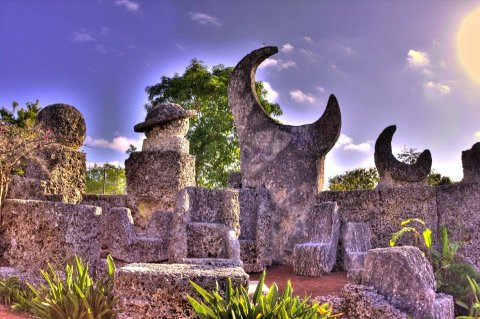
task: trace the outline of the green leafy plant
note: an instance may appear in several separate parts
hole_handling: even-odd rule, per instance
[[[230,278],[227,281],[225,292],[222,297],[218,282],[215,291],[209,292],[191,281],[192,285],[204,301],[199,301],[188,295],[187,298],[200,319],[267,319],[271,318],[288,319],[298,318],[309,319],[325,319],[338,317],[342,314],[333,314],[333,310],[332,306],[328,304],[309,303],[309,298],[302,299],[297,296],[293,296],[293,289],[289,280],[283,292],[280,293],[276,284],[273,284],[269,289],[266,295],[262,295],[262,289],[266,275],[264,271],[261,276],[257,287],[251,299],[246,289],[242,286],[233,288]]]
[[[459,319],[476,319],[480,318],[480,285],[473,279],[468,276],[467,277],[469,283],[475,299],[476,300],[469,305],[465,303],[458,301],[457,302],[458,305],[469,311],[468,316],[461,316],[456,318]]]
[[[426,224],[422,219],[416,218],[408,218],[400,223],[401,228],[396,232],[392,236],[389,244],[393,247],[397,242],[400,238],[407,234],[412,234],[413,236],[415,245],[422,251],[430,262],[432,262],[432,251],[431,253],[432,245],[432,229],[428,228]],[[422,226],[423,231],[421,231],[414,226],[409,226],[415,223]]]
[[[29,309],[29,300],[31,299],[32,295],[23,282],[16,276],[13,276],[0,280],[0,303],[10,306],[14,310],[25,311]]]
[[[58,273],[57,273],[50,264],[48,270],[41,270],[41,273],[48,285],[42,285],[37,289],[32,284],[27,284],[34,295],[30,302],[30,311],[39,318],[66,319],[72,318],[81,319],[108,319],[116,317],[116,313],[113,309],[116,299],[113,294],[113,281],[115,266],[111,256],[107,256],[108,272],[105,278],[96,280],[92,279],[89,273],[88,264],[83,262],[81,258],[76,256],[74,262],[66,264],[65,273],[65,279],[61,279]]]

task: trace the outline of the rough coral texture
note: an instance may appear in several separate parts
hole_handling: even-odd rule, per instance
[[[156,105],[148,111],[145,121],[134,126],[135,132],[142,132],[149,133],[153,129],[159,127],[163,127],[173,122],[180,122],[191,117],[195,115],[195,112],[191,110],[186,110],[182,108],[179,104],[171,103],[161,103]]]
[[[391,142],[396,129],[395,124],[386,128],[379,136],[375,144],[375,151],[374,156],[375,162],[380,178],[378,185],[379,188],[386,187],[413,186],[423,186],[427,185],[427,179],[431,169],[432,159],[430,151],[426,150],[422,152],[414,164],[406,164],[396,159],[392,152]]]
[[[119,207],[108,210],[103,213],[101,223],[102,235],[102,247],[107,251],[116,259],[127,262],[159,262],[168,260],[168,255],[169,231],[159,232],[155,235],[146,236],[137,234],[134,228],[133,219],[128,208],[123,208]],[[172,212],[162,212],[165,217],[165,228],[171,227]]]
[[[371,231],[369,225],[365,223],[359,223],[349,222],[342,228],[342,247],[344,258],[344,269],[349,272],[353,270],[364,269],[364,263],[367,252],[371,247]]]
[[[315,196],[323,186],[325,156],[334,145],[340,134],[341,118],[338,102],[334,96],[330,96],[325,112],[320,119],[311,124],[299,126],[284,125],[270,118],[261,107],[255,92],[255,69],[266,59],[279,51],[276,47],[265,47],[250,53],[237,64],[230,78],[228,89],[229,106],[233,113],[240,144],[242,187],[258,187],[265,186],[270,192],[272,201],[275,205],[273,212],[273,226],[274,261],[289,263],[295,245],[305,241],[305,235],[302,229],[308,212],[315,202]]]
[[[8,260],[11,265],[24,272],[35,272],[46,267],[48,262],[54,265],[62,265],[75,255],[79,255],[94,268],[100,257],[101,246],[100,241],[100,220],[101,211],[99,207],[42,201],[26,200],[7,200],[3,209],[4,233],[3,235],[8,245],[3,257]]]
[[[240,220],[239,191],[231,189],[209,189],[188,187],[180,191],[177,200],[176,209],[173,215],[171,237],[169,248],[170,261],[177,262],[185,262],[189,259],[199,258],[203,261],[208,258],[230,259],[233,264],[241,265],[240,246],[238,242],[238,235],[240,231]]]
[[[365,262],[362,281],[364,285],[374,287],[380,295],[384,296],[387,301],[400,310],[415,318],[431,318],[434,314],[434,307],[436,296],[435,292],[436,282],[431,265],[418,248],[411,246],[405,246],[401,247],[379,248],[370,250],[367,255]]]
[[[462,160],[463,172],[463,178],[462,182],[467,183],[480,183],[480,142],[478,142],[473,145],[471,149],[463,151],[461,156]]]
[[[76,204],[81,202],[82,195],[85,191],[86,159],[86,154],[61,145],[50,145],[44,147],[36,153],[34,157],[28,161],[26,169],[25,177],[31,179],[35,179],[46,182],[45,195],[61,195],[64,202]]]
[[[149,151],[147,152],[133,152],[125,162],[126,175],[127,181],[127,193],[137,201],[140,215],[145,220],[142,224],[146,225],[150,219],[153,212],[158,211],[174,211],[177,192],[186,187],[195,185],[195,158],[190,155],[181,153],[174,151]]]
[[[293,256],[293,269],[295,274],[307,276],[320,276],[327,273],[330,273],[336,261],[337,245],[340,234],[340,227],[338,213],[338,208],[337,204],[333,202],[319,204],[315,206],[304,227],[307,234],[307,242],[295,245]]]
[[[116,270],[115,278],[115,294],[119,298],[118,307],[122,311],[117,318],[122,319],[155,319],[159,318],[170,319],[198,318],[186,299],[186,295],[188,294],[199,300],[199,296],[189,282],[193,281],[208,291],[215,289],[216,280],[223,290],[225,286],[227,278],[231,278],[233,285],[248,287],[248,276],[241,267],[227,268],[221,268],[203,265],[169,264],[130,264]]]
[[[462,246],[459,251],[460,256],[466,261],[480,268],[480,238],[476,235],[480,225],[480,188],[478,184],[472,183],[460,183],[455,185],[430,187],[411,187],[391,188],[379,190],[351,191],[342,192],[328,191],[320,193],[317,198],[318,202],[336,201],[339,206],[339,212],[341,223],[354,222],[364,222],[372,228],[372,248],[388,247],[392,234],[400,228],[400,222],[408,218],[415,217],[423,219],[432,230],[435,244],[439,242],[437,234],[439,227],[447,226],[450,240],[455,241],[462,241]],[[413,237],[406,236],[398,244],[413,244]],[[339,254],[338,265],[343,264],[343,254]]]
[[[248,272],[261,272],[268,266],[272,264],[272,236],[271,232],[272,218],[272,205],[269,193],[264,187],[253,189],[239,189],[240,213],[240,235],[239,240],[241,252],[241,258],[244,269]]]
[[[344,298],[342,310],[346,315],[347,318],[364,319],[380,318],[385,319],[406,319],[408,318],[407,314],[397,309],[387,301],[383,296],[379,295],[373,287],[369,287],[358,285],[347,284],[342,290],[341,296]]]
[[[46,107],[41,110],[36,117],[35,125],[51,132],[55,140],[62,145],[77,151],[82,145],[86,136],[86,125],[82,113],[72,106],[67,104],[54,104]]]

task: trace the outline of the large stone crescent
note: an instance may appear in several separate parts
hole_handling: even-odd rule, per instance
[[[394,181],[413,183],[425,181],[431,169],[432,161],[430,150],[424,150],[420,155],[414,164],[408,164],[398,161],[392,153],[392,148],[391,144],[393,136],[396,130],[396,125],[391,125],[384,129],[383,131],[379,136],[375,144],[375,155],[374,153],[375,164],[379,173],[380,177],[384,177],[389,174]]]
[[[339,105],[334,95],[330,95],[325,111],[319,119],[314,123],[298,126],[293,126],[281,124],[270,117],[264,110],[259,101],[255,88],[255,76],[257,68],[264,60],[278,52],[278,47],[269,46],[258,49],[245,56],[236,66],[231,75],[228,88],[228,94],[229,104],[234,117],[241,144],[242,142],[242,131],[250,133],[267,130],[279,130],[296,135],[309,136],[311,141],[306,141],[315,153],[323,153],[330,150],[334,145],[339,136],[341,127],[341,114]]]

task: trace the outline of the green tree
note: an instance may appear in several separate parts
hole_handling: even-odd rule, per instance
[[[329,178],[329,190],[340,191],[361,190],[374,189],[379,180],[379,176],[376,168],[360,168],[349,170],[342,174]]]
[[[39,102],[37,99],[35,103],[31,102],[27,102],[24,108],[17,109],[19,105],[16,101],[12,102],[12,111],[11,111],[4,107],[0,108],[0,118],[3,122],[8,123],[21,128],[33,127],[38,112],[42,109],[39,106]]]
[[[126,177],[124,168],[117,166],[112,165],[107,163],[108,164],[100,165],[94,164],[93,166],[87,169],[86,176],[86,193],[95,194],[124,194],[126,185]]]
[[[240,156],[238,137],[235,130],[233,116],[228,107],[227,91],[229,78],[233,68],[222,65],[216,65],[211,70],[199,60],[194,59],[182,75],[176,74],[172,77],[162,76],[160,83],[145,88],[150,102],[144,106],[148,110],[160,102],[172,102],[180,104],[183,108],[197,111],[197,116],[191,119],[189,131],[187,137],[190,141],[190,153],[196,156],[196,181],[198,186],[209,187],[223,187],[227,186],[230,173],[239,170]],[[262,82],[256,81],[256,92],[265,111],[270,115],[277,116],[282,114],[280,107],[277,103],[271,103],[266,100],[267,92]]]

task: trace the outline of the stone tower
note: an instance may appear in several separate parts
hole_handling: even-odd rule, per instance
[[[146,137],[141,151],[131,153],[125,163],[127,182],[127,193],[137,201],[140,216],[139,225],[146,226],[154,212],[160,211],[173,212],[178,191],[188,186],[195,186],[195,157],[189,154],[189,142],[185,137],[189,127],[189,118],[194,115],[193,111],[184,110],[180,105],[172,103],[165,103],[154,106],[148,113],[144,122],[137,124],[134,128],[135,132],[145,133]]]

